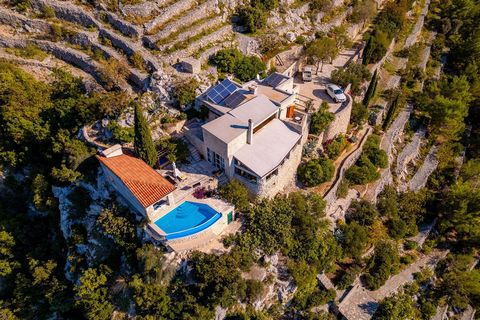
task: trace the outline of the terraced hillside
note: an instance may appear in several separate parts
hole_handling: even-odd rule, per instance
[[[117,2],[105,0],[89,2],[85,1],[31,0],[23,7],[6,2],[0,9],[0,47],[18,51],[33,46],[87,74],[107,90],[116,89],[131,92],[142,92],[149,89],[150,74],[155,73],[175,75],[176,71],[172,66],[188,57],[198,58],[203,65],[218,50],[227,47],[239,47],[244,53],[260,55],[283,48],[293,41],[292,35],[312,38],[316,31],[326,31],[341,25],[345,26],[350,37],[354,37],[358,32],[361,23],[349,23],[346,19],[352,8],[352,0],[333,1],[328,14],[321,11],[312,12],[309,1],[281,0],[276,8],[266,13],[266,25],[259,33],[246,36],[237,32],[233,17],[238,7],[248,3],[241,0],[158,0],[154,1],[124,0]],[[3,51],[6,60],[14,60],[13,56]],[[271,39],[276,39],[274,43],[268,44]]]

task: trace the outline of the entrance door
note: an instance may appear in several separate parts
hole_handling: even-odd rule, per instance
[[[232,211],[228,213],[227,218],[227,224],[230,224],[233,220],[233,213]]]

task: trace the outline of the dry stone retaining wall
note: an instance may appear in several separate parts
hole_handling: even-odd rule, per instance
[[[185,26],[190,25],[195,22],[206,17],[213,12],[217,11],[219,14],[219,11],[216,5],[218,0],[214,0],[212,1],[208,1],[204,3],[176,21],[168,24],[167,26],[154,35],[148,36],[143,37],[143,41],[145,45],[153,49],[157,49],[156,42],[167,37],[181,28]],[[223,17],[220,15],[211,20],[223,21]]]
[[[51,26],[46,22],[42,20],[38,19],[31,19],[5,8],[0,8],[0,24],[8,25],[15,28],[21,27],[22,28],[29,32],[38,32],[51,33]]]
[[[52,0],[33,0],[32,5],[35,9],[39,10],[43,10],[47,6],[52,8],[55,12],[56,17],[64,20],[79,24],[85,27],[93,26],[98,28],[100,24],[94,17],[94,16],[85,9],[68,2],[63,2]]]
[[[128,22],[121,19],[116,15],[112,13],[107,13],[106,16],[107,21],[115,28],[121,32],[123,34],[130,37],[137,38],[141,36],[142,30],[138,27]]]
[[[158,14],[153,20],[144,24],[145,31],[148,33],[153,31],[153,30],[169,20],[174,16],[178,14],[191,8],[194,4],[196,0],[181,0],[177,1],[160,12]]]

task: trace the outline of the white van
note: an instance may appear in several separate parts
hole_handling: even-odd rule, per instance
[[[306,82],[312,81],[313,70],[313,66],[309,65],[307,65],[303,67],[302,76],[302,80]]]

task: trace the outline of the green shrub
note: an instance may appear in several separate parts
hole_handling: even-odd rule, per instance
[[[356,102],[353,102],[350,121],[351,124],[357,126],[361,126],[366,122],[368,115],[368,109],[364,104]]]
[[[235,205],[236,209],[240,211],[247,211],[250,207],[249,196],[248,189],[242,184],[236,180],[232,180],[224,186],[219,189],[219,193],[220,197],[229,202]]]
[[[326,154],[327,154],[330,159],[335,160],[337,159],[345,148],[347,144],[346,137],[342,134],[340,134],[333,140],[328,143],[325,147]]]
[[[348,180],[344,178],[341,182],[336,192],[337,199],[338,198],[345,198],[348,194],[349,188],[349,184]]]
[[[328,111],[328,104],[324,104],[322,103],[320,110],[315,113],[311,115],[310,129],[309,133],[317,135],[321,133],[322,133],[335,118],[335,117],[332,113]]]
[[[310,187],[316,186],[324,182],[331,180],[333,176],[335,169],[333,163],[330,159],[324,158],[320,158],[318,159],[314,159],[300,165],[298,169],[298,178],[305,186]]]
[[[174,95],[180,106],[187,106],[191,105],[195,102],[196,94],[196,88],[197,90],[199,84],[198,83],[195,79],[191,79],[188,81],[184,81],[178,82],[175,86],[175,90]]]
[[[244,26],[246,33],[255,33],[258,29],[262,29],[266,24],[267,21],[265,12],[261,9],[256,7],[246,6],[241,6],[237,11],[238,20],[239,25]]]

